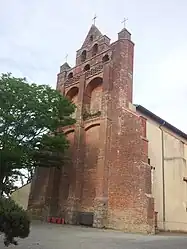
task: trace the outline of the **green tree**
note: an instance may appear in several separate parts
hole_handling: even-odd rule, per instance
[[[4,233],[4,243],[7,247],[12,244],[16,245],[18,244],[15,238],[25,238],[29,236],[30,230],[30,219],[26,211],[16,204],[13,200],[1,197],[0,198],[0,233]]]
[[[71,114],[74,112],[75,106],[66,98],[57,91],[46,85],[29,84],[25,78],[16,78],[9,74],[2,74],[0,77],[0,196],[4,193],[10,192],[11,186],[14,188],[12,184],[14,178],[20,176],[20,169],[27,169],[33,172],[34,167],[60,167],[63,165],[65,153],[68,147],[68,142],[64,134],[60,129],[65,126],[73,124],[75,120],[71,118]]]

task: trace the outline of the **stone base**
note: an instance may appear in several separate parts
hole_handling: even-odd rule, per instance
[[[78,223],[78,217],[77,206],[79,201],[80,200],[74,197],[69,197],[66,205],[64,214],[65,222],[66,224],[77,225]]]
[[[32,221],[33,220],[37,220],[46,221],[49,214],[49,212],[48,207],[42,206],[44,207],[29,207],[27,211]]]
[[[67,210],[65,213],[65,223],[67,224],[74,225],[78,225],[79,223],[79,213],[77,211],[71,210]]]
[[[102,198],[95,198],[94,203],[94,218],[93,227],[98,228],[106,228],[107,226],[107,210],[108,198],[100,197]]]
[[[146,213],[145,215],[142,213],[137,213],[136,210],[128,210],[126,209],[125,211],[113,210],[109,211],[108,214],[108,223],[107,228],[116,230],[120,230],[125,232],[136,233],[151,234],[155,234],[155,227],[154,220],[148,219],[147,218]]]

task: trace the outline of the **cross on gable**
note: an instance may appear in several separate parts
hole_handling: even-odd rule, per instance
[[[92,20],[94,25],[95,25],[95,24],[97,17],[95,13],[93,20],[92,18]]]
[[[66,54],[65,58],[65,62],[67,62],[68,54]]]
[[[128,19],[129,18],[124,18],[122,22],[124,24],[124,28],[126,28],[126,22]]]

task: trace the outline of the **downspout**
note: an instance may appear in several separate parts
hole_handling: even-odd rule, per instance
[[[161,143],[162,159],[162,176],[163,192],[163,228],[165,231],[165,218],[166,214],[165,201],[165,162],[164,157],[165,155],[164,151],[165,153],[164,148],[164,133],[162,128],[165,124],[165,120],[159,127],[161,131]]]

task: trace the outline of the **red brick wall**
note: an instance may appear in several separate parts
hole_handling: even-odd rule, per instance
[[[77,95],[73,96],[74,97],[70,100],[76,105],[77,104],[78,96],[79,95]]]
[[[70,89],[66,94],[66,95],[72,102],[73,103],[75,104],[76,108],[73,114],[72,113],[72,118],[76,118],[77,107],[78,101],[78,93],[79,89],[77,87],[74,87],[70,88]]]
[[[95,113],[101,110],[101,106],[102,94],[102,86],[98,86],[92,90],[91,95],[90,113]]]
[[[94,126],[86,130],[85,139],[86,146],[85,146],[84,167],[83,186],[82,190],[81,203],[81,210],[84,211],[93,211],[94,209],[95,190],[96,186],[95,187],[96,181],[96,171],[98,152],[99,132],[100,126]]]
[[[148,156],[147,148],[148,142],[145,137],[146,123],[135,113],[128,109],[128,103],[132,98],[132,78],[128,76],[132,71],[132,43],[128,40],[121,40],[113,44],[113,67],[111,68],[110,79],[112,86],[111,96],[112,102],[111,111],[110,115],[112,119],[111,137],[110,144],[110,155],[108,187],[108,226],[114,228],[119,228],[128,231],[133,231],[152,232],[154,227],[153,220],[153,211],[152,214],[152,219],[150,219],[150,211],[148,219],[148,211],[153,210],[153,203],[150,197],[151,192],[151,170],[148,164]]]
[[[31,187],[30,202],[29,204],[31,204],[30,207],[32,207],[32,205],[37,205],[42,206],[43,203],[45,203],[45,198],[48,184],[49,178],[49,169],[43,168],[38,168],[36,171],[36,175],[33,179]],[[33,199],[33,203],[32,201]]]
[[[120,229],[130,232],[153,232],[154,223],[154,201],[151,197],[151,170],[148,164],[148,142],[146,138],[146,121],[133,112],[128,109],[129,102],[132,102],[133,88],[133,61],[134,45],[130,40],[130,34],[123,30],[119,36],[119,40],[109,46],[109,39],[106,43],[102,41],[98,42],[99,46],[98,54],[92,57],[90,53],[93,44],[88,44],[87,52],[88,58],[84,63],[80,64],[80,58],[82,47],[77,53],[77,67],[73,68],[68,71],[78,72],[81,74],[66,82],[64,71],[58,76],[58,88],[61,83],[61,92],[66,92],[77,105],[77,122],[74,126],[74,133],[69,133],[68,138],[73,146],[70,148],[72,163],[68,168],[62,169],[59,187],[59,210],[61,214],[65,213],[68,224],[72,222],[73,212],[82,211],[94,211],[94,226],[99,227],[106,227]],[[101,116],[84,120],[83,115],[86,106],[87,111],[94,113],[101,109]],[[102,59],[106,52],[109,56],[109,61],[103,63]],[[92,69],[83,73],[84,66],[89,63]],[[75,86],[79,88],[75,95]],[[51,194],[49,186],[47,191]],[[98,78],[103,76],[103,81]],[[92,125],[97,123],[97,127]],[[100,33],[97,32],[100,38]]]
[[[112,125],[112,132],[110,156],[111,162],[110,161],[109,176],[110,174],[108,185],[109,190],[108,197],[108,223],[109,227],[113,227],[120,228],[127,231],[146,231],[151,232],[153,223],[150,224],[147,215],[147,210],[153,207],[149,207],[150,203],[149,198],[145,195],[150,193],[150,176],[151,170],[147,163],[147,157],[146,150],[144,150],[144,141],[141,137],[142,133],[141,119],[127,110],[124,110],[116,123]]]
[[[72,158],[74,145],[74,131],[72,131],[67,134],[67,138],[70,144],[68,155],[69,155],[69,159],[70,159],[67,166],[61,168],[61,172],[59,188],[59,213],[64,215],[68,206],[68,198],[71,198],[73,192],[75,187],[74,175],[75,175]]]
[[[78,95],[76,95],[70,100],[75,104],[76,108],[73,114],[72,113],[72,118],[76,118],[77,107],[78,99]]]
[[[95,77],[95,78],[88,82],[85,89],[84,94],[84,109],[89,113],[93,114],[99,112],[97,111],[101,111],[102,93],[103,90],[102,79],[101,77]]]

